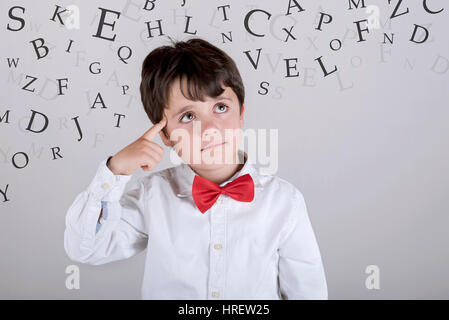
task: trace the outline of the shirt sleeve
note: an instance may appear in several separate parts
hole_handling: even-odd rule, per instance
[[[114,175],[106,164],[110,157],[101,162],[93,179],[87,189],[78,194],[66,213],[64,239],[64,249],[71,260],[92,265],[99,265],[118,260],[129,258],[144,250],[147,245],[148,236],[146,232],[145,203],[145,189],[140,177],[137,181],[137,185],[125,192],[126,183],[131,179],[131,175]],[[103,218],[99,220],[102,207]],[[101,228],[97,225],[101,223]]]
[[[292,208],[292,215],[287,227],[285,234],[281,241],[279,248],[279,278],[280,292],[284,299],[289,300],[300,300],[304,299],[323,300],[328,300],[328,293],[326,279],[319,248],[315,236],[308,214],[306,205],[302,195],[296,188]]]

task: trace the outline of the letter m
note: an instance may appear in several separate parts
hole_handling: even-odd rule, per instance
[[[349,6],[348,10],[352,10],[353,9],[351,5],[351,2],[355,7],[357,10],[361,1],[362,4],[361,8],[365,8],[365,5],[364,0],[358,0],[356,4],[355,0],[349,0],[348,3],[349,1]]]

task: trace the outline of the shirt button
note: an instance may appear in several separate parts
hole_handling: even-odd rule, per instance
[[[223,202],[222,198],[218,198],[217,201],[217,203],[222,204]]]
[[[109,184],[108,183],[104,183],[102,186],[104,190],[105,188],[105,190],[109,188]]]
[[[99,220],[99,222],[102,226],[105,222],[105,220],[102,216]]]
[[[215,243],[214,248],[218,250],[222,248],[222,245],[220,244],[216,244]]]
[[[217,298],[219,297],[219,292],[214,291],[213,293],[212,291],[212,297]]]

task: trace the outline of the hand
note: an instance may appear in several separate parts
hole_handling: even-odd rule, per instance
[[[162,147],[153,141],[157,134],[162,134],[161,131],[166,125],[167,121],[165,115],[164,115],[161,121],[153,126],[148,130],[139,138],[135,141],[121,150],[109,160],[108,167],[115,175],[130,175],[140,168],[141,168],[145,171],[152,171],[161,160],[164,152]]]

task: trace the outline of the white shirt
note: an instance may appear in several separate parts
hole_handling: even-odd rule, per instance
[[[125,192],[125,186],[132,175],[114,175],[106,165],[107,158],[101,162],[93,179],[87,189],[77,195],[66,216],[66,227],[64,235],[64,249],[72,261],[94,265],[99,265],[131,257],[146,249],[145,271],[141,288],[142,299],[190,299],[194,300],[249,299],[328,299],[326,280],[319,249],[311,224],[304,199],[300,191],[288,181],[274,175],[261,174],[248,157],[247,153],[240,149],[239,154],[247,160],[241,170],[228,180],[219,185],[222,186],[240,176],[249,173],[255,183],[255,193],[253,202],[239,202],[222,193],[215,204],[203,214],[197,208],[193,200],[191,190],[195,172],[185,163],[140,177],[136,186]],[[107,207],[107,219],[101,219],[101,228],[96,232],[102,201]]]

